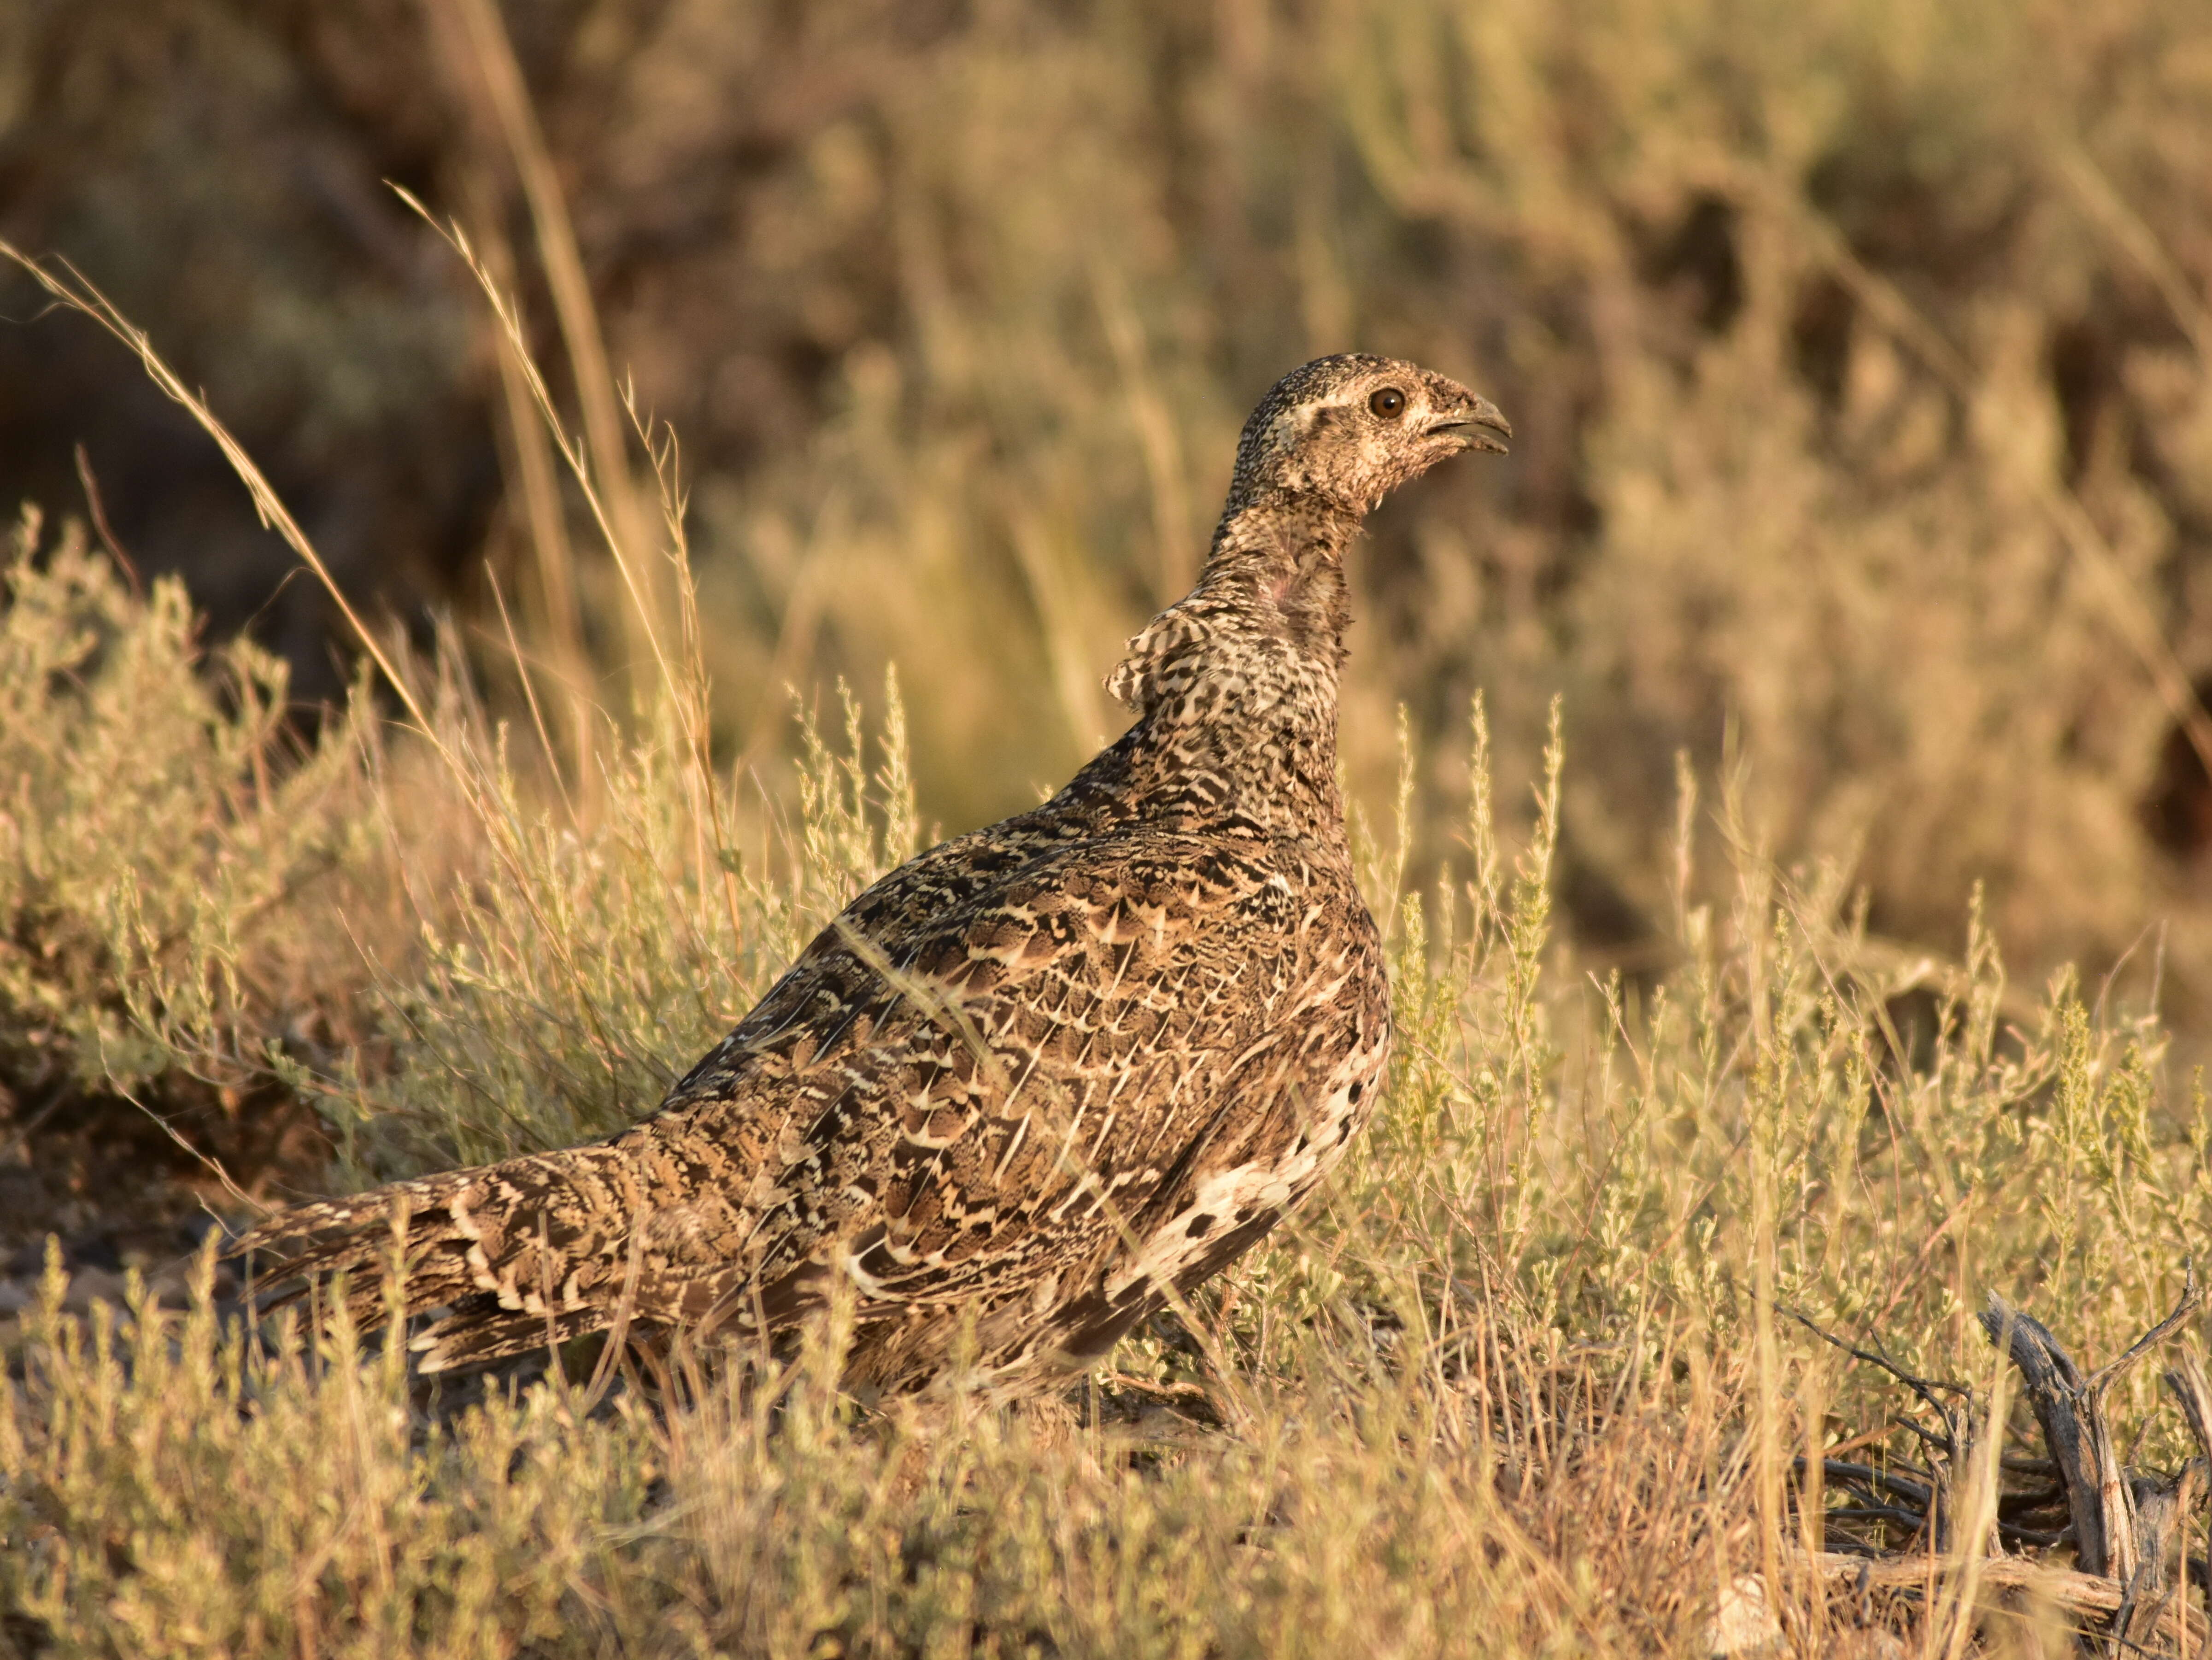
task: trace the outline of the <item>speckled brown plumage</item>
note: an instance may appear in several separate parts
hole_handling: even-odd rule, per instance
[[[1196,588],[1146,627],[1108,683],[1137,722],[1042,807],[935,847],[866,890],[645,1121],[605,1141],[422,1178],[274,1216],[241,1240],[284,1277],[373,1268],[405,1213],[410,1312],[444,1310],[414,1341],[426,1371],[482,1362],[609,1326],[780,1331],[822,1305],[841,1276],[854,1293],[854,1381],[890,1390],[938,1375],[965,1340],[982,1375],[1007,1383],[1090,1362],[1148,1311],[1233,1261],[1333,1167],[1375,1104],[1390,1043],[1388,988],[1378,935],[1354,884],[1336,780],[1337,690],[1349,610],[1343,560],[1366,511],[1392,488],[1463,449],[1502,449],[1498,411],[1455,383],[1401,362],[1352,355],[1310,362],[1273,388],[1243,429],[1228,502]],[[381,1314],[373,1273],[357,1272],[356,1314]]]

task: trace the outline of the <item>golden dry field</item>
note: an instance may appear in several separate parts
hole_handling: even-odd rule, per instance
[[[2212,14],[2198,1],[1344,1],[1338,4],[496,0],[20,0],[1,26],[0,441],[0,1656],[252,1656],[2195,1654],[2207,1638],[2203,1321],[2187,1265],[2212,1241]],[[1063,1398],[868,1411],[839,1395],[834,1319],[786,1372],[710,1371],[655,1399],[577,1350],[442,1395],[349,1331],[244,1323],[219,1232],[285,1199],[599,1134],[641,1115],[860,886],[924,843],[1039,800],[1120,727],[1099,679],[1197,569],[1244,411],[1284,368],[1348,347],[1413,357],[1479,388],[1513,419],[1510,457],[1438,471],[1381,512],[1360,554],[1342,760],[1369,898],[1390,946],[1398,1037],[1389,1102],[1322,1198]],[[2087,1375],[2041,1391],[1977,1321],[1991,1294],[2044,1323]],[[2050,1402],[2110,1432],[2073,1498]]]

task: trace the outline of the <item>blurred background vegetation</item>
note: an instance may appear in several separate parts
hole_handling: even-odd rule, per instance
[[[1547,704],[1562,693],[1571,751],[1559,862],[1566,923],[1590,959],[1645,974],[1669,963],[1675,758],[1741,773],[1747,819],[1783,860],[1844,860],[1866,888],[1876,939],[1959,956],[1972,884],[2023,978],[2068,959],[2161,973],[2168,1016],[2201,1028],[2212,995],[2212,783],[2188,735],[2212,635],[2212,15],[2198,1],[1515,0],[1089,4],[1075,0],[534,0],[487,47],[482,0],[140,0],[118,7],[23,0],[0,10],[0,236],[71,260],[143,325],[262,461],[348,587],[428,643],[447,613],[480,645],[498,635],[494,578],[549,663],[618,702],[627,636],[611,564],[550,465],[471,276],[384,180],[458,221],[520,293],[526,330],[586,431],[612,377],[681,435],[719,755],[775,773],[793,751],[792,703],[902,674],[923,822],[955,830],[1033,801],[1117,726],[1098,684],[1125,635],[1185,587],[1202,551],[1242,415],[1278,373],[1315,353],[1354,347],[1414,356],[1493,396],[1519,434],[1505,463],[1449,470],[1383,511],[1363,558],[1345,749],[1356,797],[1387,812],[1402,704],[1419,752],[1417,869],[1453,856],[1470,694],[1486,693],[1502,781],[1534,777]],[[303,706],[343,696],[347,642],[215,452],[114,344],[14,276],[0,284],[0,496],[89,518],[147,574],[180,571],[216,631],[247,630],[288,660]]]

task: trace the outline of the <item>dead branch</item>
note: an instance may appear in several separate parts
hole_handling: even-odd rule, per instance
[[[2039,1563],[2022,1558],[1999,1555],[1979,1563],[1978,1582],[1986,1588],[2040,1598],[2060,1610],[2077,1617],[2106,1619],[2119,1611],[2124,1594],[2121,1587],[2109,1578]],[[1875,1560],[1838,1552],[1825,1552],[1811,1558],[1809,1565],[1828,1584],[1865,1585],[1873,1590],[1934,1592],[1964,1566],[1956,1557],[1911,1554]]]
[[[2021,1377],[2025,1391],[2065,1487],[2077,1557],[2083,1572],[2127,1582],[2138,1566],[2133,1498],[2102,1412],[2101,1397],[2047,1329],[1991,1292],[1980,1320],[1991,1342],[2005,1349]]]
[[[2208,1584],[2204,1565],[2186,1548],[2191,1524],[2212,1493],[2212,1381],[2196,1353],[2185,1351],[2161,1380],[2187,1420],[2198,1454],[2171,1477],[2124,1468],[2106,1407],[2113,1386],[2151,1352],[2179,1333],[2203,1302],[2192,1270],[2175,1308],[2105,1367],[2086,1375],[2047,1327],[1992,1292],[1979,1321],[1986,1335],[2017,1370],[2047,1456],[2003,1456],[1998,1468],[2015,1484],[1996,1495],[1995,1554],[1973,1560],[1974,1584],[2002,1594],[2025,1593],[2086,1622],[2102,1653],[2190,1652],[2206,1629],[2192,1632],[2188,1586]],[[1791,1311],[1815,1335],[1897,1379],[1934,1414],[1941,1429],[1901,1414],[1892,1421],[1917,1440],[1925,1464],[1821,1459],[1822,1485],[1839,1500],[1827,1511],[1844,1549],[1828,1551],[1810,1564],[1825,1580],[1930,1597],[1969,1565],[1948,1538],[1951,1496],[1976,1443],[2006,1432],[1970,1389],[1916,1377],[1878,1349],[1845,1342]],[[2005,1550],[2039,1550],[2069,1543],[2078,1561],[2073,1570]],[[1901,1532],[1909,1542],[1903,1550],[1884,1548]]]

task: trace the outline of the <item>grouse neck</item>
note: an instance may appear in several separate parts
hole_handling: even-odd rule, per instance
[[[1261,628],[1288,632],[1298,642],[1340,664],[1343,634],[1350,621],[1343,563],[1347,551],[1360,532],[1364,512],[1312,492],[1279,488],[1231,497],[1215,533],[1196,593],[1214,588],[1243,602]]]
[[[1278,489],[1231,502],[1196,587],[1131,641],[1131,654],[1109,679],[1109,689],[1139,714],[1138,723],[1113,750],[1134,798],[1166,816],[1264,833],[1342,839],[1342,804],[1336,781],[1338,691],[1349,610],[1343,557],[1359,529],[1360,514],[1318,496]]]

